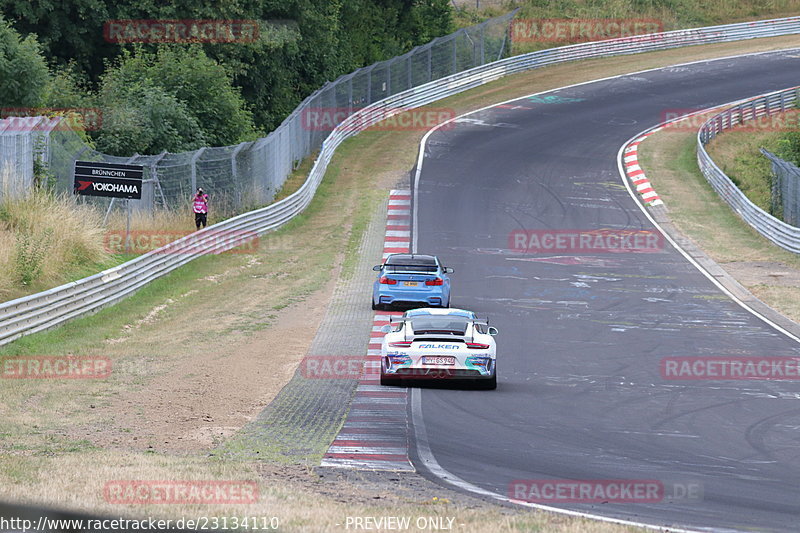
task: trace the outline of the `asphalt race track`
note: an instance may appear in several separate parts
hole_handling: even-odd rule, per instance
[[[431,452],[443,469],[484,490],[506,496],[513,480],[540,479],[601,480],[609,479],[660,480],[668,496],[656,503],[564,503],[557,507],[628,520],[696,528],[796,531],[800,526],[800,381],[677,381],[660,377],[661,358],[696,356],[800,356],[800,345],[729,299],[668,243],[659,253],[539,254],[514,253],[508,249],[508,236],[514,229],[654,229],[623,185],[615,158],[622,144],[637,133],[664,120],[665,110],[704,108],[800,84],[800,51],[717,60],[630,75],[559,90],[477,113],[429,135],[414,202],[418,252],[437,254],[454,269],[452,305],[487,314],[499,329],[498,350],[499,385],[497,391],[473,391],[423,386],[413,391],[421,408],[412,419],[416,429],[423,419]],[[680,487],[699,487],[701,494],[681,499]],[[416,466],[425,476],[437,477],[416,458]]]

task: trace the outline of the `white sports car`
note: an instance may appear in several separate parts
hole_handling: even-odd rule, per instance
[[[406,379],[465,379],[484,389],[496,389],[496,345],[493,337],[498,333],[496,328],[488,326],[487,321],[476,319],[474,312],[453,308],[425,308],[406,312],[402,317],[383,327],[385,334],[382,342],[381,357],[381,385],[397,385]]]

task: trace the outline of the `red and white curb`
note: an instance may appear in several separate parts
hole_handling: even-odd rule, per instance
[[[382,258],[385,260],[388,255],[392,253],[408,253],[410,249],[411,197],[411,192],[408,190],[391,190],[387,211],[387,222],[383,253]]]
[[[348,416],[342,428],[330,446],[322,461],[320,466],[370,470],[415,471],[408,455],[409,446],[407,405],[408,401],[408,392],[406,388],[384,387],[380,385],[380,351],[383,334],[381,326],[388,324],[391,316],[401,316],[402,312],[381,311],[375,314],[364,366]],[[408,253],[410,249],[410,215],[411,193],[407,190],[391,190],[389,200],[383,254],[383,260],[391,253]]]
[[[651,206],[662,205],[663,201],[659,198],[638,162],[638,145],[650,135],[662,128],[656,128],[631,141],[625,149],[623,161],[624,161],[626,174],[633,184],[645,203]]]

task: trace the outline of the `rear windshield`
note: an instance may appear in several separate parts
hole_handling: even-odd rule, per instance
[[[436,272],[438,269],[435,257],[427,255],[397,254],[389,257],[386,263],[386,269],[397,272]]]
[[[412,328],[415,334],[423,334],[427,333],[442,334],[464,335],[470,322],[461,317],[451,316],[431,316],[422,316],[414,317],[411,321]]]
[[[437,272],[438,268],[435,264],[431,265],[423,265],[401,264],[388,264],[384,267],[386,271],[395,272],[430,272],[432,273]]]
[[[406,311],[405,314],[406,317],[429,316],[452,316],[468,318],[474,318],[474,313],[470,311],[464,310],[460,310],[449,308],[446,313],[434,313],[429,310],[425,309],[417,309]]]

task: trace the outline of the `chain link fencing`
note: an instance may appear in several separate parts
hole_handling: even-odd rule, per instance
[[[771,214],[794,226],[800,226],[800,168],[790,162],[780,158],[762,147],[760,152],[770,160],[772,172],[771,189]]]
[[[714,189],[732,208],[738,215],[763,236],[779,246],[794,253],[800,253],[800,227],[796,226],[797,219],[791,222],[797,202],[797,180],[786,179],[786,190],[782,185],[776,186],[779,181],[774,179],[772,193],[773,208],[777,208],[783,216],[783,220],[754,204],[718,166],[709,155],[705,148],[708,143],[724,131],[746,122],[784,113],[795,108],[800,100],[800,87],[793,87],[757,97],[738,104],[712,116],[699,129],[697,137],[697,160],[701,171]],[[777,194],[781,204],[775,204]],[[783,207],[789,205],[788,210]]]
[[[328,83],[304,100],[277,129],[264,138],[231,146],[202,148],[191,152],[113,157],[91,149],[75,131],[65,130],[53,132],[50,145],[49,170],[55,177],[57,191],[72,191],[75,160],[84,160],[143,165],[145,169],[141,200],[131,201],[132,209],[149,211],[156,207],[172,209],[188,208],[192,194],[199,186],[211,195],[216,213],[223,217],[271,203],[286,179],[302,160],[320,149],[323,142],[338,124],[365,107],[391,96],[438,79],[500,59],[507,55],[509,26],[515,11],[434,40],[403,55],[362,68]],[[106,207],[110,200],[83,196],[80,200]]]
[[[47,164],[48,145],[51,135],[62,123],[62,117],[51,117],[36,116],[30,117],[25,116],[0,119],[0,202],[7,198],[17,198],[23,195],[32,188],[36,180],[35,161]]]
[[[237,240],[243,235],[260,235],[280,227],[303,211],[313,199],[337,148],[364,128],[353,128],[354,123],[369,126],[383,117],[392,117],[400,108],[413,109],[430,104],[515,73],[581,59],[616,56],[700,44],[800,33],[800,17],[795,17],[678,31],[567,46],[506,58],[415,87],[374,103],[344,120],[324,141],[306,180],[295,193],[268,206],[230,218],[124,263],[89,277],[42,292],[0,304],[0,346],[22,336],[52,328],[75,318],[89,314],[119,301],[156,279],[201,256],[219,253],[238,245]],[[754,108],[759,109],[793,101],[790,97],[770,95],[769,102],[762,101]],[[697,154],[705,174],[713,164],[700,143]],[[800,244],[800,229],[775,221],[789,227],[790,239]],[[706,124],[699,140],[711,130],[722,126],[713,121]]]

